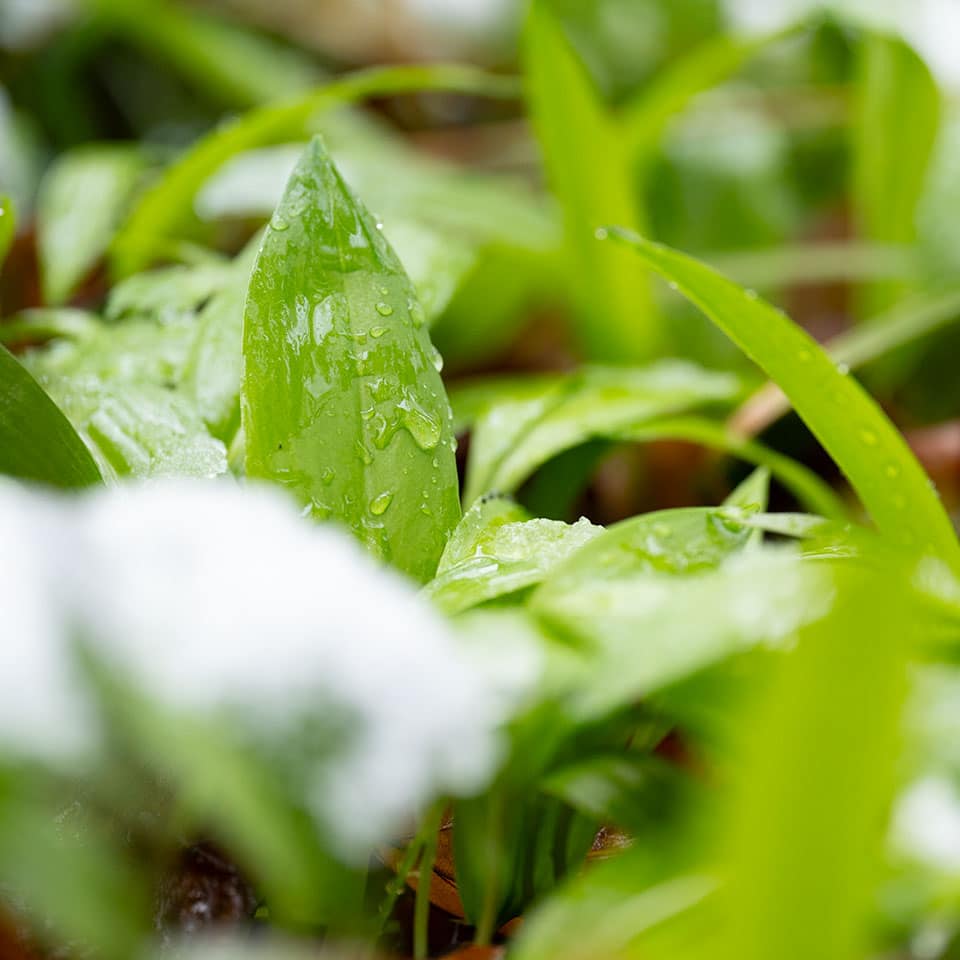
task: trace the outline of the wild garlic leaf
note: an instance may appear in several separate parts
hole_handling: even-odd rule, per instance
[[[448,614],[459,613],[473,606],[526,589],[542,581],[549,571],[584,544],[600,533],[601,529],[583,518],[573,525],[546,519],[533,519],[513,502],[502,498],[479,500],[464,516],[448,542],[435,577],[423,591]]]
[[[142,150],[134,146],[104,144],[83,146],[60,156],[41,181],[37,207],[38,246],[44,302],[55,305],[63,303],[105,253],[123,214],[147,166],[147,160]]]
[[[588,367],[562,379],[547,378],[539,391],[523,389],[517,398],[489,406],[473,430],[465,499],[468,504],[486,492],[510,493],[518,488],[536,469],[556,455],[594,438],[608,437],[638,426],[655,418],[678,414],[713,404],[729,404],[741,394],[742,384],[735,375],[708,371],[687,363],[669,361],[647,368]]]
[[[448,535],[459,518],[458,483],[449,403],[439,374],[440,359],[431,342],[409,278],[372,217],[343,181],[318,137],[309,145],[267,230],[250,282],[243,332],[242,422],[246,438],[247,475],[271,479],[290,488],[317,519],[336,519],[348,525],[374,552],[423,582],[434,573]]]
[[[101,482],[101,475],[94,458],[68,419],[32,376],[5,347],[0,346],[0,474],[61,487],[83,487]]]
[[[725,508],[689,508],[648,513],[613,525],[555,567],[530,599],[530,608],[549,627],[580,642],[591,652],[588,681],[573,695],[580,708],[592,713],[680,679],[716,658],[728,655],[739,641],[731,638],[738,618],[709,608],[729,599],[711,574],[755,539],[750,528],[739,520],[744,511]],[[684,606],[701,592],[705,599],[695,614]],[[619,678],[609,677],[618,658],[623,658]],[[718,618],[716,631],[700,623],[701,616],[706,624]],[[760,621],[750,626],[761,631],[768,625]],[[698,621],[687,634],[685,620]],[[703,636],[693,632],[704,628]],[[718,623],[726,615],[727,624]]]
[[[584,644],[590,655],[568,702],[574,715],[584,720],[603,717],[746,650],[787,645],[799,628],[827,614],[832,599],[831,564],[806,562],[789,550],[764,547],[743,550],[752,541],[750,528],[717,511],[698,517],[685,509],[664,521],[662,515],[648,515],[650,520],[633,528],[637,557],[630,558],[624,549],[620,572],[608,574],[597,566],[574,577],[576,554],[534,593],[529,606],[548,626]],[[706,546],[700,555],[682,550],[674,557],[656,554],[677,534],[678,541],[691,526],[707,527],[711,523],[724,524],[730,531],[710,544],[708,534],[695,537]],[[582,549],[598,553],[603,546],[603,536]],[[645,544],[639,536],[647,531],[651,537]],[[615,526],[604,537],[615,536]]]
[[[904,547],[934,552],[953,565],[960,563],[960,552],[952,524],[921,466],[896,428],[864,389],[836,366],[816,341],[779,311],[692,258],[617,228],[610,234],[634,249],[640,257],[694,303],[782,388],[800,416],[844,472],[883,535]]]
[[[178,232],[195,221],[195,200],[204,183],[232,157],[246,150],[289,141],[312,131],[318,116],[335,107],[370,97],[431,89],[454,91],[494,97],[513,97],[516,92],[515,83],[507,78],[495,77],[472,68],[443,65],[418,65],[371,69],[340,78],[301,96],[253,110],[234,122],[218,128],[202,138],[168,169],[154,185],[144,193],[119,232],[114,245],[114,268],[123,277],[146,267]]]
[[[629,144],[613,115],[602,101],[584,66],[547,2],[538,0],[530,5],[525,31],[524,56],[527,79],[527,104],[540,146],[546,173],[561,206],[565,223],[567,276],[578,313],[577,332],[589,359],[601,362],[634,363],[647,361],[662,353],[664,333],[658,321],[650,280],[642,271],[633,270],[621,251],[612,250],[597,242],[594,232],[608,222],[621,222],[640,228]]]

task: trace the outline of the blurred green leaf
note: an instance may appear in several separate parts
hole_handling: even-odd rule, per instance
[[[38,244],[44,299],[49,304],[62,304],[106,252],[118,224],[147,165],[143,152],[137,146],[115,145],[89,145],[61,155],[47,172],[41,184],[38,199],[37,220]]]
[[[571,696],[573,713],[581,718],[596,717],[632,703],[735,654],[764,643],[782,644],[801,624],[825,614],[830,596],[827,572],[789,553],[766,548],[742,552],[753,540],[750,529],[726,509],[688,508],[645,515],[613,526],[556,568],[530,599],[531,608],[551,628],[581,644],[589,653],[588,665]],[[723,562],[741,551],[736,562]]]
[[[433,348],[410,281],[373,218],[344,183],[318,137],[308,147],[269,226],[251,279],[244,324],[243,426],[246,438],[247,475],[272,479],[291,488],[316,518],[342,520],[377,554],[422,581],[433,575],[447,537],[459,518],[459,500],[450,409],[439,373],[439,356]]]
[[[829,960],[867,955],[871,910],[900,742],[899,719],[906,687],[906,665],[913,620],[903,602],[902,576],[848,571],[841,582],[832,615],[802,630],[796,651],[779,663],[770,687],[744,708],[740,723],[743,739],[732,771],[727,814],[719,828],[726,859],[722,908],[724,921],[710,945],[695,952],[695,956],[762,960],[774,955],[785,960],[806,960],[813,955]]]
[[[960,553],[953,527],[924,472],[904,440],[873,399],[854,380],[839,370],[816,342],[780,312],[693,259],[629,233],[617,230],[612,234],[635,250],[645,263],[663,275],[743,349],[783,389],[797,411],[850,480],[857,493],[884,535],[903,546],[934,551],[954,565],[960,560]]]
[[[251,111],[238,120],[215,130],[200,140],[167,170],[144,194],[119,233],[114,246],[114,268],[122,276],[129,275],[149,264],[168,241],[194,217],[194,202],[201,187],[230,158],[246,150],[289,141],[308,134],[318,115],[337,106],[374,96],[382,96],[432,89],[496,97],[513,97],[516,93],[514,82],[508,78],[500,78],[466,67],[429,65],[372,69],[347,76],[300,97]]]
[[[96,8],[101,20],[113,31],[179,72],[229,105],[248,107],[294,95],[316,84],[323,73],[305,55],[235,23],[163,0],[88,0]]]
[[[870,241],[889,244],[908,244],[916,240],[918,206],[924,191],[940,126],[941,95],[929,68],[911,47],[898,38],[875,33],[868,33],[860,40],[852,148],[852,190],[855,215],[861,236]],[[897,284],[877,285],[868,298],[867,312],[872,313],[895,302],[898,292]]]
[[[621,435],[651,420],[714,404],[725,404],[735,399],[743,387],[734,375],[712,372],[681,362],[666,362],[645,369],[590,367],[561,379],[550,378],[533,385],[522,385],[518,399],[509,394],[502,403],[474,393],[473,406],[484,410],[473,431],[465,497],[467,504],[486,492],[511,493],[544,462],[560,453],[593,438]]]
[[[100,472],[91,454],[69,421],[33,377],[4,347],[0,345],[0,473],[59,487],[82,487],[98,483],[101,479]]]
[[[13,242],[16,232],[16,211],[11,198],[5,194],[0,194],[0,267],[1,267]]]
[[[641,228],[628,145],[611,112],[601,100],[584,67],[546,2],[532,2],[525,27],[524,47],[528,108],[540,145],[546,173],[561,206],[565,222],[567,274],[578,317],[576,331],[589,360],[632,363],[653,360],[663,352],[664,336],[655,308],[650,282],[620,251],[598,244],[594,232],[606,223],[618,222]]]

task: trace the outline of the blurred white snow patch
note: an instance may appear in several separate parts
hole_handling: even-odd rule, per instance
[[[960,35],[960,4],[955,0],[726,0],[731,21],[735,28],[748,32],[763,32],[780,29],[810,14],[824,10],[831,11],[875,29],[898,34],[917,50],[943,85],[952,88],[960,88],[960,58],[957,51],[957,39]]]
[[[891,842],[894,852],[947,874],[960,875],[960,793],[951,781],[941,776],[930,776],[921,779],[909,786],[899,799],[893,816]]]
[[[280,752],[307,723],[330,721],[330,731],[346,731],[306,775],[308,804],[343,856],[360,856],[435,795],[473,792],[483,786],[497,762],[500,730],[512,706],[503,679],[462,648],[446,622],[401,577],[376,565],[344,532],[303,522],[292,502],[275,490],[226,483],[166,481],[59,499],[10,486],[0,487],[0,601],[13,628],[0,653],[0,743],[57,756],[97,738],[72,668],[71,644],[78,635],[145,693],[174,708],[203,713],[225,711],[250,738]],[[529,664],[522,664],[516,697],[537,679]]]

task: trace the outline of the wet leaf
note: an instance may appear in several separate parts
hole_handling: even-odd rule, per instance
[[[730,337],[782,388],[803,420],[843,470],[883,534],[906,547],[931,550],[955,564],[960,562],[960,552],[951,523],[926,475],[902,437],[876,403],[856,381],[837,368],[817,342],[777,310],[694,259],[626,232],[613,230],[613,234],[636,251],[641,259],[672,283]]]
[[[512,501],[496,498],[478,501],[464,516],[451,536],[440,562],[436,577],[427,584],[424,592],[448,614],[458,613],[473,606],[526,589],[542,581],[549,571],[578,548],[602,531],[584,518],[572,525],[545,519],[532,519]]]
[[[450,408],[439,373],[439,356],[431,344],[412,286],[377,224],[344,183],[318,137],[308,147],[269,226],[250,283],[244,326],[243,426],[246,437],[247,475],[271,479],[292,489],[316,519],[336,519],[348,525],[375,553],[422,581],[434,573],[448,535],[460,516]]]

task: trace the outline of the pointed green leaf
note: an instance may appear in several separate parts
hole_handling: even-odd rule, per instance
[[[316,518],[342,520],[378,554],[421,581],[433,575],[448,535],[460,516],[451,409],[438,371],[440,357],[432,346],[411,283],[373,218],[346,186],[318,137],[308,147],[268,228],[251,279],[243,330],[244,370],[242,406],[248,476],[268,478],[291,488]]]
[[[852,378],[837,367],[816,341],[779,311],[696,260],[623,230],[615,229],[610,234],[636,251],[640,258],[694,303],[779,385],[807,425],[844,472],[882,533],[902,546],[934,551],[952,563],[960,563],[960,553],[953,527],[930,482],[899,432],[865,390]]]
[[[0,473],[60,487],[82,487],[98,483],[101,479],[100,472],[91,454],[69,421],[32,376],[4,347],[0,346]]]

